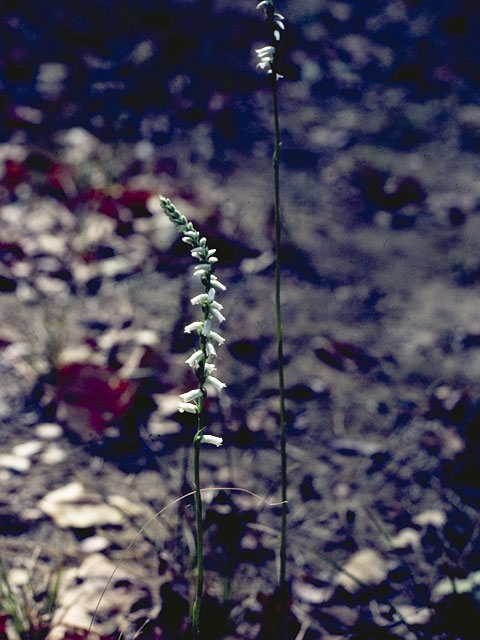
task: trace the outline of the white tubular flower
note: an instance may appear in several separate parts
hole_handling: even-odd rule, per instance
[[[207,302],[208,304],[209,300],[208,294],[204,293],[198,295],[193,297],[191,300],[191,304],[193,305],[202,304],[206,302]]]
[[[269,4],[268,0],[263,0],[257,4],[256,9],[260,9],[260,8]]]
[[[201,397],[202,393],[200,389],[199,388],[188,391],[182,394],[180,394],[180,398],[182,398],[183,402],[188,403]]]
[[[191,413],[195,414],[198,413],[198,406],[192,403],[188,403],[180,402],[178,406],[178,409],[180,413],[185,413],[183,412]]]
[[[226,290],[226,286],[222,283],[214,276],[212,274],[211,278],[210,283],[212,287],[219,290],[224,291]]]
[[[215,288],[211,287],[208,292],[208,298],[210,302],[213,302],[215,298],[216,292]],[[218,304],[217,302],[216,304]]]
[[[280,31],[276,29],[276,30],[273,31],[273,35],[276,41],[279,41],[280,39]]]
[[[204,323],[201,334],[208,337],[210,334],[211,330],[211,326],[212,322],[211,319],[207,319]]]
[[[201,265],[197,265],[199,266],[196,266],[193,275],[196,276],[203,276],[209,273],[210,270],[208,266]]]
[[[207,375],[209,375],[214,371],[216,370],[216,366],[214,364],[210,363],[205,363],[204,368],[205,371]]]
[[[206,351],[207,357],[216,357],[217,354],[214,346],[212,342],[211,341],[207,341],[206,346]]]
[[[186,333],[190,333],[193,331],[198,330],[203,328],[203,323],[198,321],[195,321],[186,326],[185,325],[184,332]]]
[[[210,337],[214,339],[219,345],[222,345],[225,341],[225,340],[221,335],[214,331],[210,331],[209,336]]]
[[[221,381],[215,377],[211,375],[207,376],[205,381],[209,383],[218,391],[220,391],[226,387],[226,384]]]
[[[201,439],[201,443],[210,444],[211,444],[217,447],[221,446],[223,443],[223,438],[211,435],[205,434],[203,434]]]
[[[217,308],[210,307],[210,312],[220,323],[226,320],[225,319],[225,318]]]
[[[196,350],[185,362],[186,364],[193,368],[195,368],[198,363],[200,362],[204,355],[202,350]]]
[[[255,50],[259,58],[261,58],[261,59],[273,56],[275,50],[274,46],[268,45],[256,50]]]

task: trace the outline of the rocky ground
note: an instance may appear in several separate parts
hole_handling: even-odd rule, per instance
[[[0,157],[0,420],[0,473],[4,490],[0,502],[0,638],[14,639],[13,624],[28,629],[21,638],[84,639],[98,602],[91,638],[187,638],[194,516],[191,492],[190,447],[194,424],[176,411],[178,396],[193,384],[184,363],[194,344],[182,328],[195,318],[189,300],[197,291],[187,250],[158,206],[161,192],[199,226],[219,255],[218,277],[229,286],[221,298],[227,319],[217,365],[228,392],[209,399],[210,432],[225,437],[222,449],[202,451],[205,494],[207,596],[203,623],[205,638],[278,639],[275,588],[279,519],[278,403],[273,292],[271,133],[270,98],[264,77],[255,68],[254,48],[266,41],[260,16],[252,2],[141,2],[133,16],[128,3],[116,3],[114,12],[92,1],[68,11],[53,3],[40,12],[26,0],[3,15],[0,79],[3,84]],[[478,604],[480,327],[478,315],[480,192],[477,21],[467,2],[369,2],[285,1],[277,6],[286,17],[280,96],[282,133],[283,291],[289,454],[289,639],[382,638],[474,639],[480,616]],[[47,606],[51,591],[58,591],[55,612]]]

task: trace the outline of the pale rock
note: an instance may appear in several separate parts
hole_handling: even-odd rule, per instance
[[[138,344],[144,346],[154,346],[158,341],[158,335],[156,331],[147,329],[139,330],[134,332],[133,337],[134,341]]]
[[[406,549],[410,546],[413,550],[420,546],[420,542],[421,536],[419,532],[412,528],[408,527],[399,531],[399,533],[390,539],[391,544],[394,549]]]
[[[141,576],[141,570],[137,570],[135,574],[98,553],[94,553],[86,557],[80,567],[62,571],[57,606],[53,618],[50,632],[45,640],[64,640],[65,635],[72,629],[83,630],[89,629],[93,620],[92,632],[105,636],[116,636],[119,628],[123,629],[124,637],[134,637],[134,617],[139,617],[135,605],[151,593],[144,587],[146,576]],[[158,610],[146,609],[142,613],[153,619],[158,614]],[[130,629],[128,622],[132,623]]]
[[[330,585],[322,586],[317,586],[301,580],[296,580],[293,584],[293,591],[298,598],[305,602],[312,604],[322,604],[326,602],[331,598],[333,591],[332,587]]]
[[[31,458],[38,454],[44,447],[44,443],[38,440],[31,440],[24,443],[17,445],[13,447],[12,452],[14,455],[26,458]]]
[[[39,501],[38,506],[45,514],[52,518],[57,526],[64,528],[85,528],[97,526],[120,525],[124,521],[124,517],[118,509],[101,501],[98,495],[87,492],[81,483],[74,482],[48,493]]]
[[[27,458],[20,456],[12,454],[0,454],[0,467],[19,473],[25,473],[30,469],[31,465],[31,461]]]
[[[437,583],[433,589],[432,602],[437,603],[443,599],[443,597],[453,594],[463,594],[467,593],[472,594],[480,588],[480,571],[471,572],[466,578],[444,578]]]
[[[432,525],[435,527],[440,528],[444,526],[447,520],[445,512],[438,509],[428,509],[418,514],[412,518],[412,522],[420,526],[425,526]]]
[[[67,452],[59,446],[55,444],[50,444],[40,456],[40,461],[44,464],[52,466],[58,464],[59,464],[65,460],[67,456]]]
[[[405,622],[409,625],[426,625],[432,617],[432,609],[425,607],[417,607],[413,605],[407,604],[400,604],[396,606],[398,612],[402,617]]]
[[[98,266],[99,272],[104,276],[109,278],[113,278],[122,275],[128,275],[132,273],[133,269],[133,265],[129,260],[122,256],[118,256],[116,257],[108,258],[100,262]]]
[[[148,432],[153,436],[161,437],[162,436],[169,436],[177,434],[181,431],[182,427],[179,423],[173,420],[161,419],[159,415],[155,413],[151,415],[148,425]],[[178,407],[178,401],[177,403],[177,409]]]
[[[159,409],[160,414],[164,416],[169,416],[173,415],[178,411],[179,397],[177,394],[154,394],[153,397]]]
[[[60,235],[53,235],[49,233],[42,233],[37,236],[36,240],[38,244],[38,249],[48,254],[59,256],[64,254],[66,250],[66,241],[64,237]]]
[[[32,263],[25,261],[20,261],[11,265],[10,270],[11,268],[11,274],[16,278],[27,278],[32,275],[33,268]]]
[[[46,296],[57,297],[62,297],[62,300],[68,296],[69,292],[69,288],[67,283],[59,279],[44,275],[40,275],[35,277],[34,281],[37,292],[38,291]]]
[[[87,161],[92,154],[96,151],[99,145],[99,141],[92,134],[82,127],[74,127],[66,131],[62,132],[58,136],[62,144],[66,147],[64,153],[66,162],[76,165]]]
[[[81,552],[87,554],[98,553],[104,550],[110,546],[110,542],[104,537],[100,535],[95,535],[85,538],[80,544],[80,548]]]
[[[80,344],[62,349],[59,355],[59,361],[63,367],[64,366],[70,363],[88,362],[94,364],[103,364],[103,360],[99,354],[95,357],[90,346]]]
[[[364,585],[372,586],[377,585],[385,580],[388,572],[386,562],[379,553],[372,549],[362,549],[352,555],[343,567],[345,573],[340,572],[335,576],[334,583],[349,592],[354,593],[363,588],[354,578]]]
[[[62,427],[56,423],[41,423],[36,426],[34,430],[36,435],[40,438],[47,440],[53,440],[59,438],[63,433]]]
[[[130,517],[140,516],[145,514],[145,510],[139,503],[135,503],[130,500],[122,495],[114,494],[108,496],[108,503],[117,508],[126,515]]]
[[[18,587],[24,587],[29,584],[29,582],[31,579],[30,571],[24,568],[17,567],[12,569],[8,573],[8,581],[11,586]]]

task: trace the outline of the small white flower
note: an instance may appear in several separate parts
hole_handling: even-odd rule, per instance
[[[217,391],[220,391],[227,386],[227,385],[215,377],[208,375],[205,380],[213,386]]]
[[[214,346],[212,342],[211,341],[207,341],[206,346],[206,351],[207,357],[216,357],[217,354]]]
[[[218,278],[214,275],[212,275],[210,281],[211,286],[219,290],[225,291],[226,290],[226,286],[218,280]]]
[[[193,276],[200,276],[200,277],[209,273],[210,271],[210,266],[198,265],[197,267],[196,265],[194,272],[193,271]]]
[[[189,237],[185,237],[185,236],[180,239],[184,242],[184,243],[192,245],[193,244],[193,240]]]
[[[214,264],[218,262],[218,258],[214,256],[212,256],[208,258],[208,263],[210,264]]]
[[[204,293],[198,295],[193,297],[190,301],[192,305],[202,304],[209,301],[209,299],[208,294]]]
[[[226,320],[225,319],[225,318],[218,309],[212,307],[210,308],[210,312],[220,323]]]
[[[258,3],[256,9],[260,9],[260,8],[269,4],[268,0],[262,0],[262,1]]]
[[[204,369],[207,375],[209,375],[214,371],[216,370],[216,366],[212,363],[207,363],[204,365]]]
[[[258,63],[256,66],[262,70],[270,67],[271,63],[270,59],[269,61],[265,60]]]
[[[208,298],[210,302],[213,302],[215,298],[216,292],[215,288],[211,287],[208,292]]]
[[[209,336],[210,337],[214,339],[219,345],[222,345],[225,341],[225,337],[224,339],[221,335],[214,331],[210,331]]]
[[[264,58],[272,56],[275,52],[275,48],[272,45],[268,45],[256,50],[255,50],[259,58]]]
[[[212,324],[210,319],[207,319],[204,323],[201,334],[208,337],[210,335],[211,329],[211,324]]]
[[[192,403],[186,403],[182,402],[178,404],[178,409],[180,413],[185,413],[183,412],[192,413],[198,413],[198,406]]]
[[[279,41],[280,39],[280,31],[276,29],[276,30],[273,31],[273,35],[276,41]]]
[[[182,398],[183,402],[188,403],[201,397],[203,395],[202,394],[201,390],[197,388],[189,391],[182,394],[180,394],[180,398]]]
[[[203,357],[203,351],[201,350],[196,350],[185,362],[186,364],[193,368],[198,364]]]
[[[211,444],[217,447],[221,446],[223,442],[223,438],[211,435],[205,434],[206,435],[202,435],[201,442],[207,444]]]
[[[208,257],[209,257],[213,256],[216,252],[216,249],[210,249],[208,252]]]
[[[198,330],[203,328],[203,323],[198,321],[195,321],[186,326],[185,325],[184,332],[186,333],[190,333],[193,331]]]
[[[193,257],[197,257],[198,254],[202,254],[203,253],[203,249],[200,247],[194,247],[190,252],[192,256]]]

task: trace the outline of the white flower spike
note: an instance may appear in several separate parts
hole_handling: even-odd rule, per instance
[[[275,82],[284,77],[276,71],[278,44],[280,41],[282,33],[285,29],[284,21],[285,19],[283,15],[275,11],[273,0],[263,0],[257,4],[257,9],[264,8],[273,44],[256,49],[256,53],[259,59],[256,67],[267,71],[267,76],[275,76]]]
[[[212,330],[212,322],[225,322],[225,317],[220,311],[224,308],[216,299],[217,292],[226,290],[225,285],[213,274],[218,258],[214,255],[217,251],[208,247],[206,238],[201,236],[192,223],[185,218],[167,198],[160,197],[160,204],[167,215],[177,227],[182,234],[182,240],[191,246],[190,253],[193,259],[200,261],[195,266],[193,276],[199,276],[204,288],[203,292],[192,297],[191,304],[201,306],[202,320],[195,321],[185,325],[184,333],[198,332],[199,346],[184,362],[193,369],[198,379],[198,388],[186,392],[180,395],[179,411],[199,414],[199,425],[201,424],[204,401],[206,394],[204,386],[207,382],[218,392],[225,388],[225,384],[217,378],[211,375],[217,368],[210,360],[216,357],[217,353],[213,343],[220,345],[226,340],[216,332]],[[259,49],[259,54],[267,58],[274,55],[275,48],[271,46]],[[205,440],[217,446],[221,445],[221,439],[214,436],[204,436]],[[200,425],[197,435],[201,433]],[[265,0],[266,5],[271,0]]]

